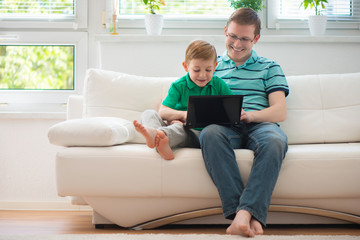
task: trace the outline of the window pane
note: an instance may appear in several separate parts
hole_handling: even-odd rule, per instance
[[[0,89],[3,90],[15,89],[38,90],[74,90],[74,53],[75,47],[72,45],[51,46],[47,45],[37,46],[39,45],[26,45],[22,46],[4,45],[0,45]]]
[[[0,14],[4,17],[20,18],[24,18],[28,17],[35,18],[39,17],[40,18],[59,17],[74,16],[75,14],[74,0],[0,0]]]
[[[230,8],[230,3],[226,0],[171,0],[165,0],[166,6],[161,5],[159,13],[166,15],[209,15],[207,16],[222,15],[228,17],[234,9]],[[133,15],[140,14],[142,15],[148,12],[145,7],[140,0],[119,0],[119,10],[121,15]]]
[[[328,4],[325,3],[325,9],[320,8],[321,15],[327,15],[329,20],[355,20],[355,21],[359,19],[359,0],[328,0]],[[300,7],[302,0],[280,0],[280,13],[279,18],[288,19],[303,19],[307,18],[307,16],[316,14],[314,8],[311,9],[309,5],[306,11],[303,6]]]

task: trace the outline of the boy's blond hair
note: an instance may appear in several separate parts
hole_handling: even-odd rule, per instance
[[[187,48],[185,54],[185,63],[188,64],[191,60],[195,59],[199,59],[208,60],[210,59],[213,60],[215,64],[217,60],[217,53],[215,47],[211,44],[205,41],[201,40],[195,40],[190,43]]]

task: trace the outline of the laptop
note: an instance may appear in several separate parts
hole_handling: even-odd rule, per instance
[[[215,124],[229,126],[236,125],[240,123],[241,110],[243,101],[243,95],[215,95],[213,96],[189,96],[189,99],[187,113],[187,119],[184,125],[189,128],[202,128],[210,124]]]

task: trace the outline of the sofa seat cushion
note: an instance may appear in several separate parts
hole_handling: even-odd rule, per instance
[[[327,198],[360,198],[360,189],[358,184],[360,181],[360,143],[343,143],[339,144],[318,144],[290,145],[282,166],[278,180],[274,191],[273,196],[277,198],[291,198],[295,199],[300,198],[304,199]]]
[[[126,195],[134,197],[161,197],[161,158],[156,151],[142,144],[127,144],[108,147],[71,147],[60,150],[56,157],[56,173],[57,191],[60,196],[91,196],[114,197],[122,196]]]
[[[58,153],[56,161],[56,170],[58,193],[63,196],[74,195],[79,196],[124,197],[178,197],[201,198],[218,198],[218,193],[206,171],[199,149],[182,148],[175,151],[175,159],[170,161],[163,160],[155,150],[141,144],[127,144],[110,147],[86,148],[76,147],[64,149]],[[321,198],[360,198],[360,189],[358,185],[360,178],[359,172],[360,166],[360,143],[352,143],[348,144],[329,144],[291,145],[285,158],[275,190],[272,198],[302,199]],[[253,151],[240,149],[235,151],[240,170],[245,184],[250,173],[253,159]]]

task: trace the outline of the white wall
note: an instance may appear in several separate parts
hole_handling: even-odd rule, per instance
[[[223,35],[213,35],[199,36],[199,35],[179,37],[175,36],[159,37],[146,37],[139,38],[133,35],[125,35],[114,38],[109,36],[98,36],[96,39],[98,43],[98,48],[101,54],[100,63],[102,68],[134,74],[153,76],[180,76],[185,73],[180,63],[184,60],[184,54],[187,44],[192,40],[201,38],[214,44],[217,49],[218,55],[222,54],[225,48]],[[258,55],[267,57],[276,61],[282,66],[283,70],[286,75],[342,73],[356,72],[360,71],[360,36],[342,37],[319,37],[309,39],[309,36],[283,36],[263,35],[258,43],[254,47]]]
[[[3,113],[0,106],[0,209],[23,208],[69,208],[68,199],[58,197],[56,193],[54,170],[55,156],[60,147],[49,144],[47,137],[47,131],[50,126],[65,119],[65,115],[39,113],[34,115],[18,113]],[[211,42],[217,47],[218,54],[222,54],[224,47],[222,29],[197,29],[183,30],[165,29],[161,37],[149,37],[145,35],[145,29],[119,29],[120,36],[110,37],[101,26],[101,12],[105,8],[104,1],[89,0],[89,67],[102,67],[106,69],[122,71],[127,73],[154,76],[179,76],[184,74],[181,64],[183,60],[184,50],[190,40],[197,38],[202,38]],[[301,31],[295,32],[270,30],[264,29],[260,41],[255,47],[258,54],[276,60],[283,68],[285,74],[290,75],[325,73],[335,73],[360,72],[360,35],[358,30],[350,31],[328,31],[329,36],[316,38],[308,36],[308,31]]]

